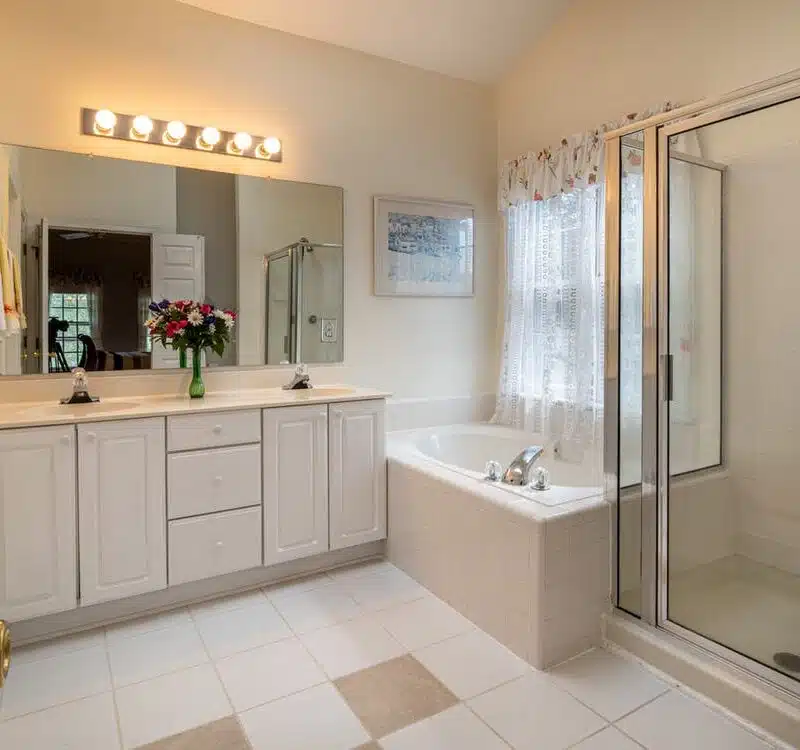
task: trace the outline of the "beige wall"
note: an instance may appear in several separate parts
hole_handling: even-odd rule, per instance
[[[626,113],[658,105],[665,100],[686,103],[725,92],[800,67],[800,4],[795,0],[669,0],[576,0],[554,25],[504,79],[498,89],[498,156],[502,161],[558,142],[563,137],[619,118]]]
[[[0,141],[95,153],[248,174],[340,185],[345,188],[345,369],[336,377],[392,390],[400,396],[459,396],[493,389],[495,341],[497,294],[495,211],[495,124],[491,90],[480,86],[218,16],[168,0],[108,1],[4,0],[0,67],[15,74],[5,76],[0,121]],[[474,299],[376,299],[372,294],[372,195],[395,194],[467,201],[476,205],[476,295]],[[281,165],[83,137],[77,132],[81,105],[136,112],[283,137],[286,161]]]

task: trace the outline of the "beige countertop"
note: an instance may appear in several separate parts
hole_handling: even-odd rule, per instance
[[[266,408],[321,403],[344,402],[386,398],[392,394],[381,391],[337,385],[330,385],[304,390],[286,391],[280,388],[253,389],[211,393],[200,399],[164,394],[126,398],[109,398],[93,404],[62,405],[56,402],[34,402],[0,403],[0,429],[78,423],[159,416],[238,410],[252,408]]]

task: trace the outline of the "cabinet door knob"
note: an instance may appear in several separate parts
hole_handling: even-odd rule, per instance
[[[221,425],[215,425],[212,430],[213,434],[218,435],[222,434],[222,429],[223,429]]]
[[[216,476],[213,481],[216,486],[220,486],[221,485],[223,481],[223,477],[221,476]]]
[[[65,435],[60,438],[60,443],[65,446],[69,446],[71,443],[71,439],[69,436]]]
[[[86,435],[88,441],[91,442],[95,442],[96,440],[96,433],[92,432],[88,432]]]

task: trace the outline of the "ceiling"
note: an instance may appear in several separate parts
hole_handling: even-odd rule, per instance
[[[203,9],[297,35],[357,50],[456,77],[486,83],[495,82],[548,26],[570,0],[178,0]]]

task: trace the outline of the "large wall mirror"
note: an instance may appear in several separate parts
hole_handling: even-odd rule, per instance
[[[240,319],[224,356],[209,355],[207,367],[341,362],[343,358],[343,190],[337,187],[278,180],[32,148],[0,145],[0,238],[12,290],[6,285],[4,296],[22,308],[20,331],[0,330],[0,374],[13,376],[68,372],[77,365],[92,371],[165,369],[179,367],[178,353],[149,340],[144,324],[151,300],[192,298],[237,311]]]

